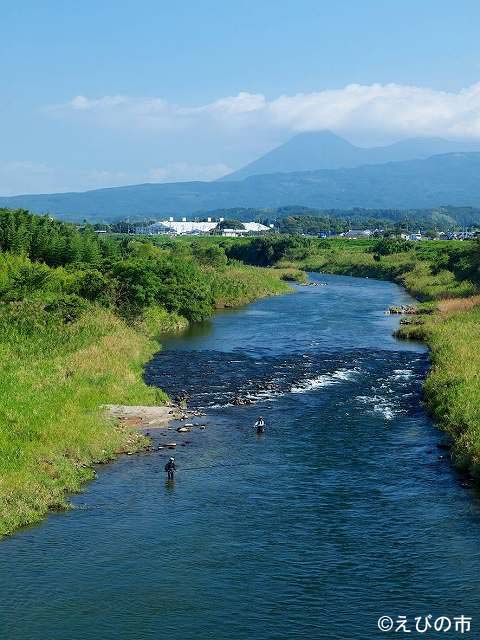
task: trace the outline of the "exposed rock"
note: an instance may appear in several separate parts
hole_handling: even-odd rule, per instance
[[[398,306],[394,305],[389,307],[387,314],[418,314],[418,309],[416,305],[400,305]]]
[[[138,406],[116,405],[105,405],[106,412],[112,417],[119,419],[123,425],[140,428],[148,426],[149,428],[160,427],[166,427],[170,421],[180,415],[177,408],[170,406]]]

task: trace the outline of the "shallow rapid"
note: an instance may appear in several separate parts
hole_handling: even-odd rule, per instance
[[[178,472],[175,485],[165,485],[163,469],[169,450],[127,457],[99,470],[98,479],[73,500],[76,510],[50,516],[43,525],[26,530],[0,543],[0,637],[18,640],[142,640],[146,639],[199,640],[368,639],[382,635],[376,625],[379,616],[469,615],[480,624],[480,512],[478,499],[462,485],[438,446],[443,439],[421,407],[421,384],[429,363],[424,346],[396,341],[391,335],[399,319],[383,314],[388,305],[410,303],[409,297],[392,283],[336,276],[311,275],[327,286],[299,287],[296,294],[262,300],[241,310],[221,313],[211,322],[193,327],[187,334],[174,339],[146,366],[145,379],[173,395],[188,393],[190,406],[206,413],[207,429],[184,434],[152,432],[156,445],[175,437]],[[260,414],[266,418],[266,433],[258,438],[252,425]]]

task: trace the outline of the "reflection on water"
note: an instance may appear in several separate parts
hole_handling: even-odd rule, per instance
[[[192,324],[182,333],[180,338],[173,336],[169,339],[173,342],[177,339],[180,339],[183,343],[210,335],[213,332],[214,328],[213,324],[211,320],[207,320],[199,323]]]

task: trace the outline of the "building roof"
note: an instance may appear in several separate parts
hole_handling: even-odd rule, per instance
[[[250,232],[267,231],[269,230],[269,227],[257,222],[244,222],[243,224],[245,229]]]
[[[200,222],[178,221],[164,221],[155,222],[147,228],[153,231],[159,231],[163,230],[168,231],[172,231],[178,234],[186,234],[196,232],[204,232],[206,233],[212,230],[217,226],[218,222]]]
[[[343,233],[344,237],[350,238],[362,236],[367,237],[371,235],[373,233],[369,230],[348,230],[350,231]]]
[[[204,233],[208,233],[217,227],[218,222],[202,222],[180,221],[174,221],[164,220],[153,223],[147,227],[148,231],[154,232],[169,231],[178,234],[189,234],[197,232]],[[256,222],[243,222],[244,229],[239,230],[246,233],[249,232],[255,232],[268,231],[269,227]]]

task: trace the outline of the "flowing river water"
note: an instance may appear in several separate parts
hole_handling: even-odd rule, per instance
[[[470,616],[480,629],[480,508],[473,491],[463,487],[438,446],[443,439],[421,407],[421,386],[429,361],[424,346],[396,341],[391,335],[399,320],[383,313],[388,306],[411,301],[395,284],[364,279],[314,275],[312,279],[327,286],[299,287],[296,294],[262,300],[238,311],[221,313],[211,322],[194,327],[185,335],[171,340],[146,368],[146,380],[174,394],[184,390],[191,395],[190,406],[206,411],[207,428],[184,435],[153,431],[154,444],[176,439],[178,471],[175,485],[166,485],[163,470],[168,450],[126,457],[102,469],[83,495],[73,497],[75,511],[51,515],[44,523],[0,542],[0,637],[10,640],[197,640],[368,639],[383,635],[376,629],[379,616]],[[259,413],[267,419],[266,435],[257,437],[252,426]],[[232,406],[235,396],[249,399],[253,404]]]

